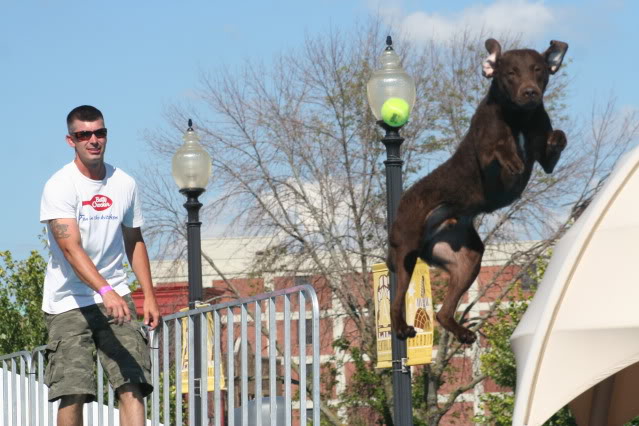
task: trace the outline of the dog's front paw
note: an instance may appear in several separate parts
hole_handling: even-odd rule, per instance
[[[561,130],[554,130],[550,136],[547,142],[547,151],[550,153],[560,153],[567,145],[567,139],[565,133]]]
[[[501,162],[503,168],[508,172],[513,175],[517,175],[523,173],[525,168],[524,164],[518,156],[512,156],[511,158],[505,159]]]
[[[401,340],[406,340],[407,338],[411,338],[416,336],[416,331],[414,327],[412,326],[405,325],[404,327],[399,327],[397,331],[396,330],[397,337]]]

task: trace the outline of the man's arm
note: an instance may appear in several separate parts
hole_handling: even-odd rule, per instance
[[[102,288],[109,285],[107,281],[100,274],[95,265],[82,247],[80,232],[75,218],[65,218],[63,219],[53,219],[48,222],[49,230],[55,239],[63,254],[78,277],[81,280],[91,288],[97,292]],[[118,323],[131,320],[130,313],[126,302],[114,291],[110,290],[101,296],[108,314]]]
[[[151,329],[155,329],[159,325],[160,319],[159,308],[155,296],[152,283],[148,253],[142,235],[140,228],[130,228],[122,225],[122,230],[126,252],[129,262],[134,273],[142,288],[144,296],[144,303],[143,307],[144,313],[144,323],[150,326]]]

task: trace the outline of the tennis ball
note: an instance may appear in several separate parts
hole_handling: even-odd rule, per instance
[[[409,104],[403,99],[394,97],[386,100],[382,106],[381,111],[382,120],[391,127],[399,127],[403,125],[407,122],[409,115]]]

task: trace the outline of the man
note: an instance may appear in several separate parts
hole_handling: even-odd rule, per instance
[[[120,425],[143,425],[145,421],[143,398],[152,392],[150,373],[150,358],[144,330],[138,322],[123,266],[125,254],[144,292],[144,324],[153,330],[160,322],[160,314],[153,290],[147,250],[140,230],[143,221],[135,181],[121,170],[104,162],[107,134],[102,113],[92,106],[81,106],[72,110],[67,117],[68,134],[65,141],[76,151],[74,160],[55,173],[46,184],[42,195],[40,221],[48,224],[48,236],[51,253],[45,277],[43,303],[49,338],[47,349],[48,362],[45,381],[49,388],[49,401],[61,400],[58,412],[58,426],[82,425],[82,404],[94,400],[96,395],[94,350],[98,353],[119,399]]]

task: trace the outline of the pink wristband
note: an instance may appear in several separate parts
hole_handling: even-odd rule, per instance
[[[99,289],[98,292],[101,295],[103,295],[108,292],[113,290],[113,288],[109,285],[105,286],[104,286]]]

